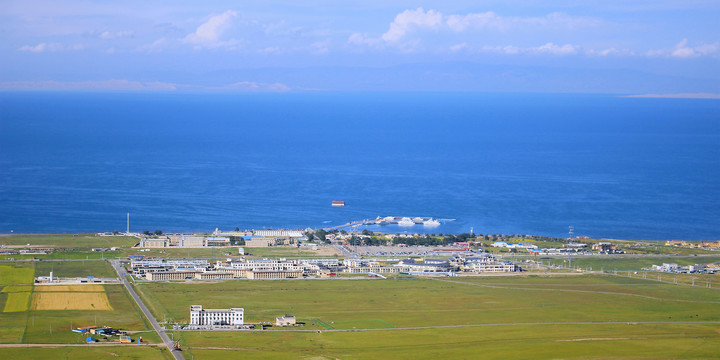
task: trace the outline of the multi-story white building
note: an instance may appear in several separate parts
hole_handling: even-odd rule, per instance
[[[302,271],[303,269],[296,260],[274,259],[252,260],[249,259],[244,261],[230,261],[223,263],[219,263],[217,266],[218,269],[231,269],[259,271]]]
[[[202,305],[190,305],[190,325],[243,325],[244,321],[244,308],[217,309],[203,309]]]

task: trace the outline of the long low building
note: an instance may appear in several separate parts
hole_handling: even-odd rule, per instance
[[[277,279],[300,278],[303,276],[303,270],[281,270],[277,271],[271,270],[254,270],[252,271],[248,271],[247,274],[248,279]]]
[[[166,272],[149,272],[145,275],[147,280],[155,281],[164,280],[180,280],[191,279],[195,278],[197,274],[204,273],[200,271],[168,271]]]
[[[207,272],[200,272],[195,274],[195,279],[204,280],[221,280],[232,279],[236,276],[231,272],[209,271]]]
[[[477,262],[469,263],[467,266],[471,271],[476,272],[514,272],[518,271],[518,267],[514,264],[506,261],[504,262]]]

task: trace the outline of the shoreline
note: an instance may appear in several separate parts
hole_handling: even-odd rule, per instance
[[[576,238],[575,241],[580,242],[584,240],[602,241],[643,242],[660,242],[675,241],[698,242],[713,242],[720,241],[720,238],[714,239],[683,239],[679,238],[657,239],[629,239],[607,238],[592,238],[582,239]],[[49,232],[27,233],[22,232],[4,233],[0,233],[0,237],[17,236],[50,236],[54,235],[61,236],[77,235],[78,236],[100,236],[101,232],[93,232],[82,231],[78,232]],[[166,232],[163,234],[212,234],[212,231],[193,231],[191,232]],[[534,234],[522,234],[526,237],[538,236],[556,239],[567,239],[565,238],[555,237],[551,236]],[[101,235],[107,237],[116,237],[135,236],[122,233],[115,235]],[[474,234],[477,235],[500,235],[504,236],[521,235],[519,234]],[[393,232],[383,232],[375,231],[376,234],[398,234]],[[441,232],[445,235],[459,235],[464,233],[457,233]],[[416,235],[421,236],[427,234],[419,233],[405,233],[408,235]],[[256,229],[246,231],[255,231]],[[316,231],[320,229],[313,229]]]

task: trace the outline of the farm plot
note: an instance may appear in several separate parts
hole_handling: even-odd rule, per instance
[[[81,292],[85,293],[90,292],[106,292],[103,286],[99,284],[88,284],[86,285],[39,285],[34,288],[34,292]]]
[[[34,310],[113,310],[105,293],[103,292],[39,292],[34,294],[31,309]]]
[[[0,265],[0,284],[6,285],[25,284],[32,284],[34,280],[34,269],[31,264],[27,265],[25,264],[16,266]]]
[[[23,312],[28,310],[28,305],[31,294],[31,292],[10,292],[7,294],[7,298],[3,312],[7,313],[12,312]]]

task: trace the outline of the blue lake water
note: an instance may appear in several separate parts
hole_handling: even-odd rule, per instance
[[[241,228],[315,228],[379,216],[427,216],[457,219],[432,229],[384,227],[389,232],[424,232],[447,233],[474,232],[566,236],[571,224],[579,236],[643,239],[719,239],[720,209],[720,100],[626,98],[608,95],[424,93],[337,94],[317,93],[289,94],[141,94],[29,93],[0,93],[0,232],[68,232],[125,230],[126,213],[131,212],[131,230],[198,231]],[[347,207],[331,208],[330,200],[345,200]]]

